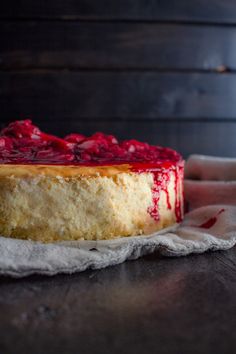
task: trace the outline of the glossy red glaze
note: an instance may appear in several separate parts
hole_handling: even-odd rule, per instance
[[[183,171],[183,161],[181,156],[175,151],[171,149],[158,146],[153,146],[133,139],[119,142],[114,136],[101,133],[96,133],[89,137],[79,134],[71,134],[62,139],[58,137],[41,132],[39,128],[33,125],[30,120],[25,120],[21,121],[16,121],[10,124],[0,132],[0,163],[5,164],[42,164],[71,165],[85,165],[89,166],[108,165],[129,164],[131,170],[140,173],[147,171],[153,173],[154,180],[153,195],[153,205],[149,212],[154,219],[158,221],[158,203],[160,195],[160,190],[165,190],[166,194],[168,208],[171,209],[169,194],[166,185],[170,178],[170,171],[174,170],[176,182],[175,180],[176,195],[178,195],[179,172]],[[176,221],[182,220],[182,212],[180,200],[176,199],[175,205]]]
[[[134,140],[129,140],[118,142],[114,136],[101,133],[96,133],[89,137],[86,137],[80,134],[70,134],[63,139],[58,137],[41,132],[38,127],[34,126],[30,120],[14,122],[0,132],[0,163],[14,163],[21,164],[25,163],[44,164],[96,165],[130,163],[137,163],[137,168],[144,169],[144,162],[148,169],[164,163],[168,164],[182,160],[181,156],[175,151],[171,149],[158,146],[154,146]]]

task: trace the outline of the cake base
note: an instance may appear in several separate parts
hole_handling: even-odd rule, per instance
[[[27,165],[9,165],[0,165],[0,234],[9,237],[28,239],[45,242],[72,240],[100,240],[128,236],[148,234],[172,225],[181,220],[183,212],[183,195],[182,191],[183,179],[183,168],[181,164],[172,165],[167,169],[161,167],[154,171],[133,171],[129,164],[109,166],[79,166]]]

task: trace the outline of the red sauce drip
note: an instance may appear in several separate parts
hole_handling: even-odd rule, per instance
[[[171,207],[171,206],[169,193],[167,188],[164,188],[164,190],[166,194],[166,196],[167,206],[170,211]]]
[[[158,205],[160,197],[160,192],[162,188],[163,182],[163,178],[164,174],[161,175],[161,174],[153,172],[154,186],[153,184],[152,192],[152,196],[153,202],[152,206],[148,208],[148,212],[157,222],[159,219]]]
[[[162,189],[166,193],[168,210],[169,209],[171,209],[171,203],[170,205],[169,195],[167,187],[167,185],[170,179],[170,170],[167,170],[163,169],[161,174],[156,172],[153,172],[154,184],[152,191],[153,195],[153,203],[152,207],[149,208],[148,211],[153,218],[157,221],[159,220],[159,207],[160,193]]]
[[[180,182],[183,181],[183,166],[180,165],[175,168],[174,170],[175,180],[175,203],[175,208],[176,220],[177,222],[181,222],[183,219],[183,209],[182,205],[181,200],[183,200],[183,185],[181,191],[180,189]]]
[[[89,137],[79,134],[73,134],[67,135],[64,139],[41,132],[39,128],[33,125],[30,120],[23,120],[14,122],[0,132],[0,164],[44,164],[67,165],[85,165],[90,166],[122,164],[129,164],[132,170],[141,173],[147,171],[152,172],[154,177],[153,198],[153,205],[149,210],[150,214],[155,220],[159,220],[158,209],[158,204],[160,196],[160,191],[164,190],[166,194],[168,208],[171,209],[171,205],[168,191],[166,186],[170,177],[170,171],[175,171],[175,190],[178,195],[178,171],[183,168],[183,161],[181,156],[175,151],[171,149],[158,146],[153,146],[133,139],[119,142],[114,136],[101,133],[96,133]],[[182,220],[182,211],[179,197],[175,203],[175,210],[177,223]]]
[[[217,221],[217,215],[218,217],[223,211],[224,213],[225,209],[221,209],[216,215],[216,216],[214,216],[209,219],[205,222],[199,226],[197,227],[202,228],[208,229],[214,226]]]

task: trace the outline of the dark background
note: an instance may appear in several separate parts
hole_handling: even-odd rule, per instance
[[[193,152],[234,157],[236,146],[236,0],[47,0],[7,0],[0,2],[0,126],[16,119],[30,118],[43,129],[62,135],[75,131],[89,134],[97,130],[114,133],[123,138],[136,138],[174,147],[186,156]],[[235,352],[236,298],[236,247],[230,250],[178,258],[165,258],[155,254],[101,270],[91,270],[72,275],[58,275],[53,277],[33,276],[22,279],[0,278],[0,354],[121,354],[125,353],[146,354],[231,354]]]
[[[0,126],[20,118],[30,118],[43,129],[53,133],[63,135],[73,131],[90,134],[97,130],[115,134],[122,138],[135,138],[176,148],[186,156],[191,153],[201,153],[226,156],[234,156],[236,147],[236,74],[236,4],[234,0],[186,0],[182,1],[150,0],[66,0],[17,1],[10,0],[0,2]]]

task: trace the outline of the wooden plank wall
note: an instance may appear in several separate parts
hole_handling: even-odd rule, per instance
[[[186,156],[191,153],[201,153],[226,156],[235,156],[236,146],[236,2],[229,0],[183,0],[179,1],[155,0],[50,0],[35,1],[31,0],[9,0],[0,4],[0,92],[1,126],[12,120],[25,117],[30,118],[43,129],[62,135],[74,130],[89,134],[97,130],[115,134],[122,138],[137,138],[157,144],[167,145],[177,149]]]

